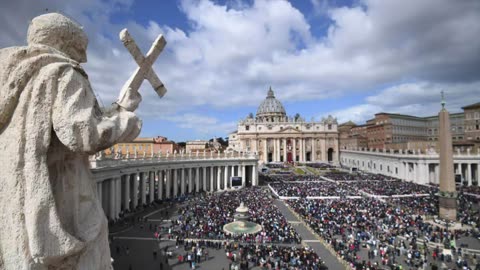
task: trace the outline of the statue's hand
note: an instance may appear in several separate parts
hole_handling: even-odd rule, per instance
[[[137,109],[142,99],[142,98],[138,90],[133,90],[130,88],[128,88],[124,96],[119,99],[116,103],[125,110],[133,112]]]

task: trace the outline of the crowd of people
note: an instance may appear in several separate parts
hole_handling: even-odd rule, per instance
[[[335,168],[335,166],[325,163],[309,163],[305,164],[306,166],[322,170],[333,169]]]
[[[252,242],[257,243],[300,243],[301,238],[294,229],[283,216],[274,204],[268,190],[256,187],[218,194],[199,196],[191,199],[183,206],[179,208],[179,216],[174,222],[173,234],[183,239],[189,238],[204,239],[232,239],[248,243]],[[242,201],[249,208],[250,220],[262,226],[262,231],[252,236],[246,235],[229,235],[223,231],[223,225],[234,221],[234,214],[236,209]]]
[[[275,246],[255,245],[249,244],[247,245],[241,245],[237,248],[231,245],[226,248],[226,255],[230,262],[231,267],[229,268],[244,270],[250,269],[254,266],[258,267],[261,269],[279,269],[312,270],[319,270],[328,269],[321,258],[314,252],[308,248],[304,247],[288,246]]]
[[[358,196],[359,194],[357,190],[351,188],[349,185],[341,183],[337,183],[326,181],[319,182],[302,182],[294,183],[296,182],[288,183],[283,182],[271,183],[270,185],[275,191],[279,196],[286,197],[304,197],[339,196]]]
[[[417,184],[412,182],[408,182],[400,180],[394,181],[388,181],[387,183],[383,181],[369,181],[355,182],[349,183],[349,186],[354,189],[360,189],[369,194],[376,195],[386,196],[399,195],[432,194],[438,192],[438,189],[433,187]]]
[[[435,213],[435,203],[423,197],[417,197],[388,202],[371,198],[326,200],[309,200],[305,199],[291,200],[287,202],[306,222],[313,230],[317,233],[344,259],[357,269],[361,269],[366,264],[372,265],[376,264],[391,265],[402,263],[412,267],[421,267],[428,261],[436,260],[439,255],[432,252],[425,246],[430,242],[451,248],[452,241],[461,237],[472,235],[473,230],[467,226],[465,230],[450,231],[434,225],[426,221],[422,215]],[[473,213],[459,214],[459,218],[469,216]],[[460,257],[467,264],[473,263]],[[476,217],[478,222],[478,207]]]
[[[287,175],[275,174],[270,174],[269,176],[268,174],[269,180],[269,182],[304,182],[325,181],[320,176],[316,175],[301,175],[291,174]]]
[[[462,187],[463,192],[473,194],[480,196],[480,186],[475,186],[471,185],[473,186]]]
[[[354,173],[345,172],[341,171],[331,171],[325,173],[324,176],[332,180],[339,181],[374,181],[372,180],[379,181],[388,181],[397,180],[394,178],[390,177],[379,174],[374,174],[362,172]]]

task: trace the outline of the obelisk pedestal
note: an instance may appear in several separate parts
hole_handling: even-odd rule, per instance
[[[440,161],[440,181],[439,204],[439,218],[450,221],[456,221],[457,211],[457,201],[456,203],[457,196],[455,184],[454,173],[453,157],[452,140],[450,123],[449,112],[444,107],[445,103],[442,99],[442,109],[439,114],[439,125],[440,129],[439,133],[440,153],[439,157]]]

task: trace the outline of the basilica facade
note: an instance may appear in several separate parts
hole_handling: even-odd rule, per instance
[[[237,130],[229,135],[229,145],[228,150],[238,152],[257,153],[259,156],[259,162],[263,163],[288,162],[323,162],[338,163],[339,157],[339,144],[337,126],[337,120],[331,116],[329,116],[317,122],[313,120],[307,121],[299,115],[292,116],[287,116],[285,109],[281,102],[275,98],[273,90],[270,88],[266,98],[260,105],[255,116],[251,114],[245,119],[240,120],[238,124]]]

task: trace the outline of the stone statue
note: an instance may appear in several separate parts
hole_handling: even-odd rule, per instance
[[[141,121],[133,112],[138,106],[141,99],[136,89],[129,88],[123,93],[122,103],[106,110],[101,110],[93,92],[86,73],[80,65],[86,61],[87,36],[79,25],[63,15],[52,13],[39,16],[33,19],[28,29],[27,46],[0,49],[0,142],[2,170],[0,176],[0,269],[54,270],[67,269],[83,270],[90,269],[111,269],[107,221],[101,205],[97,199],[97,191],[89,168],[88,157],[117,143],[131,141],[140,133]]]

